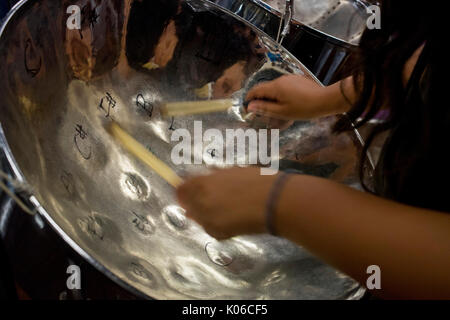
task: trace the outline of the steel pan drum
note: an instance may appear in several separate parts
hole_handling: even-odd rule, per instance
[[[367,1],[357,0],[293,0],[293,19],[298,23],[306,25],[327,35],[351,44],[357,45],[366,26],[368,15],[366,9],[369,5]],[[264,3],[265,7],[271,8],[269,10],[278,14],[285,11],[286,0],[254,0],[257,2]]]
[[[289,33],[283,41],[283,46],[293,54],[324,84],[330,84],[347,76],[349,71],[346,67],[351,60],[359,42],[362,34],[366,27],[366,22],[369,16],[367,9],[369,2],[361,0],[293,0],[293,16]],[[273,38],[277,39],[280,21],[285,9],[286,0],[210,0],[213,2],[240,16]]]
[[[78,253],[113,280],[139,296],[158,299],[358,299],[364,292],[355,281],[328,266],[301,248],[286,240],[266,235],[238,237],[221,243],[207,235],[202,228],[186,218],[174,198],[174,189],[150,169],[124,150],[107,132],[107,123],[113,119],[178,173],[185,176],[208,172],[214,165],[172,165],[170,154],[175,143],[170,139],[173,130],[180,128],[192,130],[194,120],[202,120],[204,128],[228,129],[248,128],[251,124],[243,120],[240,108],[233,108],[227,112],[167,119],[161,116],[159,106],[162,101],[197,99],[194,92],[210,83],[213,98],[230,98],[245,86],[246,80],[267,61],[267,53],[276,49],[273,41],[254,27],[215,5],[202,1],[131,1],[109,0],[93,2],[92,1],[20,1],[1,28],[0,49],[0,104],[1,142],[17,180],[29,187],[31,193],[24,197]],[[331,135],[329,127],[334,117],[311,122],[298,122],[280,133],[281,167],[319,175],[358,187],[356,169],[359,146],[355,134]],[[307,69],[286,51],[280,51],[284,66],[292,71],[313,78]],[[76,4],[81,8],[81,30],[67,29],[67,6]]]

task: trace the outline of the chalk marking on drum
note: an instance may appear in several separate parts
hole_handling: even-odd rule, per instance
[[[145,236],[149,236],[153,233],[155,228],[152,222],[151,222],[145,217],[136,213],[137,212],[132,211],[133,217],[132,223],[139,232]]]
[[[106,95],[102,98],[98,107],[104,111],[105,112],[105,116],[106,118],[110,117],[111,108],[112,109],[116,108],[117,102],[112,96],[109,92],[106,92]],[[106,99],[108,104],[107,109],[105,109],[105,107],[103,105],[105,99]]]
[[[139,159],[146,164],[171,185],[174,187],[177,187],[182,184],[183,180],[167,165],[153,154],[121,128],[117,123],[111,122],[109,128],[109,132],[119,141],[120,141],[125,148]]]
[[[89,151],[87,154],[81,150],[80,146],[79,146],[77,138],[82,138],[80,139],[84,140],[89,136],[83,128],[82,125],[78,124],[77,124],[75,128],[76,132],[74,136],[74,143],[80,154],[85,160],[90,160],[90,159],[92,155],[92,148],[89,144]]]
[[[67,191],[69,195],[73,195],[75,191],[74,180],[73,175],[70,173],[64,170],[60,177],[60,180],[64,187],[66,191]]]
[[[141,93],[137,95],[136,100],[136,106],[137,106],[145,111],[149,116],[151,118],[153,114],[154,106],[150,103],[145,100],[144,96]]]
[[[171,124],[169,128],[170,131],[175,131],[174,125],[175,119],[173,116],[171,119]]]
[[[222,99],[220,100],[194,101],[177,102],[171,103],[167,103],[163,106],[162,111],[163,116],[180,116],[189,115],[210,113],[223,111],[227,110],[233,106],[233,100],[229,99]]]

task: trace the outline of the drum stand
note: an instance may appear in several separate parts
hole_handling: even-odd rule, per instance
[[[281,46],[284,39],[289,33],[294,10],[293,3],[294,5],[294,0],[286,0],[286,3],[284,12],[280,20],[279,30],[278,31],[276,39],[276,42]]]

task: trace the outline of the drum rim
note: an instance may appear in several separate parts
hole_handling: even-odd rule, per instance
[[[36,213],[42,216],[56,233],[78,254],[100,272],[106,276],[111,280],[138,298],[153,300],[155,299],[127,282],[108,269],[108,268],[84,249],[62,229],[45,208],[40,203],[38,199],[32,194],[21,194],[20,196],[30,203],[34,208]],[[0,152],[4,153],[6,157],[6,162],[10,167],[14,176],[18,181],[26,184],[27,180],[15,158],[15,157],[10,147],[1,123],[0,121]],[[32,0],[20,0],[15,4],[4,18],[0,22],[0,43],[8,25],[19,10],[23,10],[26,6],[34,4]],[[262,35],[267,37],[275,42],[270,36],[243,18],[223,7],[208,0],[205,1],[212,5],[217,9],[226,13],[231,12],[232,16],[250,27],[254,29]],[[347,300],[360,300],[364,295],[366,290],[360,285],[355,292],[347,297]],[[317,83],[324,86],[320,80],[294,56],[286,48],[282,47],[298,64],[302,66]],[[359,131],[355,127],[353,131],[360,137]],[[364,146],[364,141],[359,139],[358,140],[362,147]]]

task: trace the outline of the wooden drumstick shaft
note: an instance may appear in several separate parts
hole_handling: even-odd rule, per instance
[[[183,183],[183,180],[166,164],[158,158],[141,144],[137,141],[120,127],[119,125],[114,122],[112,122],[109,128],[110,133],[131,153],[154,170],[154,171],[171,185],[176,188]]]
[[[200,114],[209,113],[223,111],[227,110],[233,106],[233,100],[229,99],[223,99],[221,100],[193,101],[179,102],[172,103],[168,103],[163,106],[162,111],[163,115],[168,116],[178,116]]]

